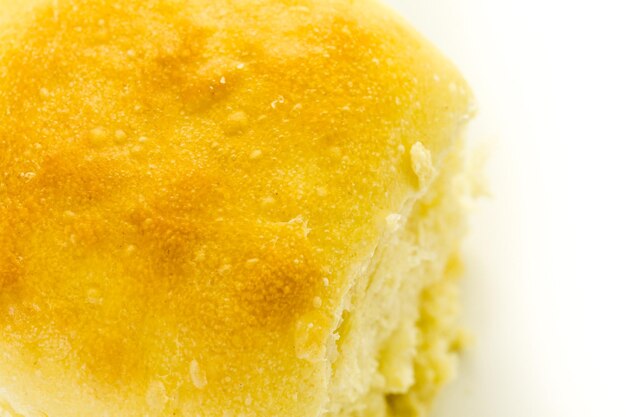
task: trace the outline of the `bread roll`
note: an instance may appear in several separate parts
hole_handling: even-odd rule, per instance
[[[457,252],[464,222],[465,183],[461,134],[471,112],[471,92],[455,68],[438,51],[386,8],[368,0],[0,0],[0,406],[5,416],[48,417],[276,417],[421,416],[452,371],[457,339]]]

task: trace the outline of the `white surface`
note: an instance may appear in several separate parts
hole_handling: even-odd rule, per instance
[[[472,235],[467,244],[468,276],[465,282],[465,320],[476,334],[476,347],[463,358],[460,379],[446,390],[436,406],[435,417],[593,417],[626,416],[626,297],[626,242],[625,202],[626,184],[626,65],[621,55],[626,55],[626,33],[620,1],[601,0],[593,2],[570,0],[387,0],[457,63],[474,87],[482,113],[472,133],[494,144],[488,171],[493,198],[480,204],[474,220]]]

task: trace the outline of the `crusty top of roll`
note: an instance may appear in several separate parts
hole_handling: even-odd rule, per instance
[[[386,216],[398,209],[407,195],[421,187],[468,112],[470,93],[455,69],[428,43],[387,10],[369,1],[169,0],[0,0],[0,315],[0,394],[20,412],[44,411],[51,417],[185,415],[202,410],[212,416],[314,416],[323,405],[331,352],[328,348],[343,296],[383,232]]]

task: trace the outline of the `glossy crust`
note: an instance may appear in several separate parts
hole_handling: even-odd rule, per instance
[[[389,12],[370,1],[166,0],[53,0],[28,1],[0,0],[0,293],[0,396],[25,415],[57,417],[100,416],[317,416],[323,411],[330,376],[329,349],[341,312],[342,302],[385,230],[387,215],[398,211],[409,194],[424,186],[418,158],[410,152],[417,140],[435,162],[449,146],[468,111],[469,92],[455,69],[426,42]]]

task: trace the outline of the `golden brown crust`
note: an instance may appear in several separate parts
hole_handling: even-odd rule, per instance
[[[411,166],[410,148],[417,139],[435,156],[447,147],[468,107],[469,93],[456,71],[428,44],[390,14],[369,1],[45,0],[31,0],[0,26],[0,320],[0,386],[16,407],[45,411],[49,417],[96,415],[187,415],[202,409],[209,415],[314,416],[321,410],[327,379],[324,351],[354,269],[373,248],[383,229],[385,215],[401,206],[408,192],[421,185]],[[9,17],[13,2],[1,0],[0,6]]]

